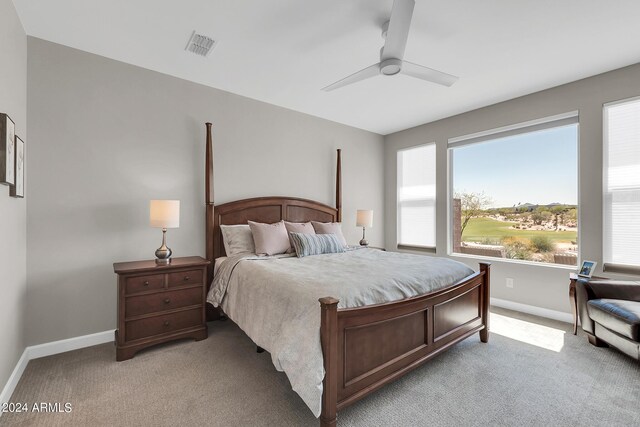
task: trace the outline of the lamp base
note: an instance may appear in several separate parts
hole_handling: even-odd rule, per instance
[[[365,232],[365,228],[363,225],[363,236],[359,243],[361,247],[362,246],[368,246],[369,243],[368,242],[366,239]]]
[[[163,235],[162,246],[155,251],[156,261],[155,259],[156,264],[161,265],[168,265],[171,261],[172,250],[166,246],[166,229],[163,229]]]

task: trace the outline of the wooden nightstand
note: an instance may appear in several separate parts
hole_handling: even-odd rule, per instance
[[[206,301],[206,282],[208,261],[200,257],[173,258],[169,265],[157,265],[154,260],[130,262],[114,263],[114,270],[118,277],[118,328],[116,332],[116,361],[131,359],[139,350],[160,343],[183,338],[192,338],[198,341],[208,338],[205,313]]]

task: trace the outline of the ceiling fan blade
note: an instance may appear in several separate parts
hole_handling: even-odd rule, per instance
[[[342,87],[351,84],[373,77],[380,74],[380,64],[378,63],[370,66],[357,72],[326,87],[322,88],[323,91],[331,91]]]
[[[392,11],[387,31],[385,44],[381,53],[381,62],[387,59],[403,59],[414,8],[415,4],[415,0],[394,0]]]
[[[406,61],[404,61],[400,73],[413,77],[449,87],[453,85],[459,78],[456,76]]]

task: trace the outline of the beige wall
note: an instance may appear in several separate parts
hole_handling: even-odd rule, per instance
[[[25,347],[24,336],[24,320],[26,308],[26,199],[9,198],[9,186],[0,185],[0,323],[2,330],[0,348],[0,392],[8,379]],[[26,100],[27,96],[26,82],[27,66],[27,38],[11,0],[0,0],[0,112],[7,113],[16,124],[16,134],[26,141],[26,151],[29,151],[29,141],[26,134],[27,126]]]
[[[116,279],[111,267],[114,261],[149,259],[161,242],[161,232],[148,226],[148,201],[155,198],[181,199],[181,228],[168,230],[168,242],[176,256],[204,255],[204,121],[214,123],[215,171],[215,202],[220,203],[254,196],[285,195],[315,199],[330,204],[334,203],[335,148],[343,148],[344,228],[348,242],[358,243],[361,231],[355,227],[356,209],[370,208],[376,212],[377,226],[367,234],[372,244],[382,246],[384,157],[382,136],[302,114],[34,38],[29,38],[28,101],[30,148],[28,230],[28,317],[27,338],[30,345],[107,330],[116,327]]]
[[[579,158],[580,248],[582,259],[597,260],[602,266],[602,103],[640,95],[640,64],[638,64],[459,115],[389,135],[385,139],[386,247],[393,250],[396,242],[396,153],[399,149],[436,141],[437,148],[437,256],[447,256],[447,142],[450,138],[577,110],[580,115],[579,144]],[[571,270],[555,267],[520,264],[496,260],[492,266],[492,297],[564,312],[569,312],[568,285],[568,275]],[[470,258],[455,257],[477,269],[477,260]],[[506,288],[505,281],[506,277],[515,278],[515,285],[513,289]]]

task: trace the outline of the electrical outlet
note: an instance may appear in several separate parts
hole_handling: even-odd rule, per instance
[[[512,278],[506,278],[506,287],[509,288],[513,289],[514,287],[514,279]]]

